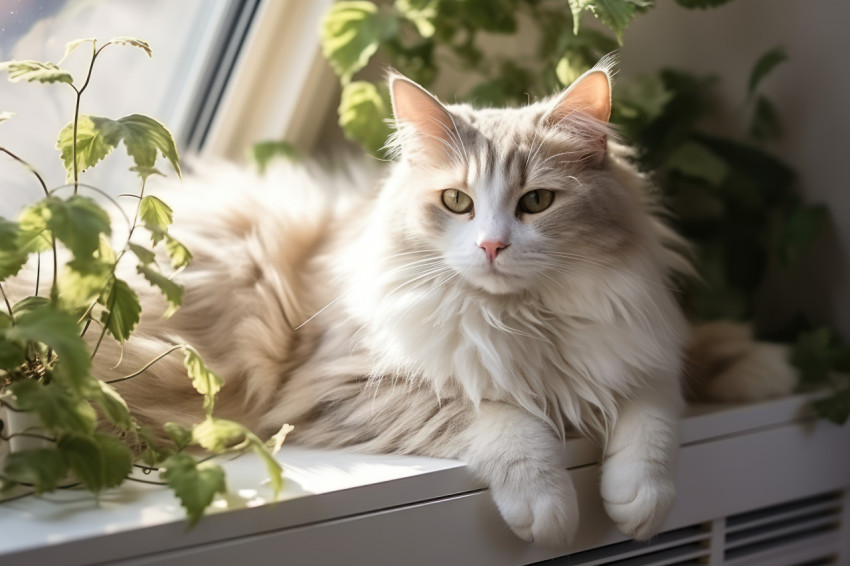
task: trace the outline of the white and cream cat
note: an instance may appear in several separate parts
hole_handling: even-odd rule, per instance
[[[609,138],[610,92],[609,70],[604,64],[587,73],[561,95],[516,109],[475,109],[466,105],[445,106],[423,88],[396,74],[389,78],[397,129],[391,144],[396,156],[384,179],[364,165],[329,173],[313,165],[284,165],[262,181],[235,168],[209,168],[166,197],[176,210],[175,234],[195,253],[193,265],[176,277],[186,288],[183,308],[168,321],[149,308],[118,369],[110,368],[119,354],[101,356],[100,376],[105,379],[146,362],[174,343],[192,343],[226,382],[216,411],[269,434],[286,422],[296,425],[291,440],[309,445],[459,458],[487,482],[503,518],[519,537],[548,545],[569,542],[580,519],[570,474],[558,464],[566,431],[578,430],[598,441],[604,450],[600,491],[609,516],[625,534],[643,540],[657,532],[674,502],[678,418],[683,407],[682,372],[690,329],[678,305],[671,275],[690,270],[680,254],[683,244],[661,221],[646,182],[626,160],[627,150]],[[719,396],[758,397],[786,392],[794,382],[777,351],[760,348],[734,328],[730,334],[716,327],[702,342],[725,367],[721,386],[697,384]],[[202,406],[176,356],[154,365],[144,377],[121,383],[121,392],[144,422],[196,421]],[[148,306],[159,300],[152,290]]]

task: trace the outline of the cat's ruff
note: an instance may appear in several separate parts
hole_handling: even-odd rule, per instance
[[[103,380],[149,360],[175,342],[192,343],[226,382],[216,405],[216,413],[270,433],[286,421],[296,426],[291,440],[319,446],[347,446],[463,459],[491,488],[495,502],[513,531],[524,539],[556,546],[570,541],[576,530],[579,512],[570,475],[557,464],[560,441],[567,429],[581,430],[604,446],[600,491],[608,514],[624,533],[644,540],[658,531],[675,500],[674,478],[683,357],[690,330],[677,304],[672,274],[690,269],[680,254],[683,244],[663,223],[643,179],[628,162],[626,149],[609,138],[610,90],[608,61],[559,96],[517,109],[496,110],[444,105],[417,84],[395,74],[389,79],[398,129],[391,146],[396,158],[385,179],[373,166],[357,165],[330,171],[311,164],[280,164],[262,179],[230,166],[205,166],[167,196],[175,211],[174,234],[194,252],[194,263],[176,277],[185,287],[184,308],[165,322],[152,307],[163,300],[151,289],[139,328],[127,344],[122,365],[112,369],[121,347],[104,342],[105,354],[96,359]],[[178,359],[167,358],[151,367],[145,378],[116,384],[143,423],[191,422],[202,410]]]

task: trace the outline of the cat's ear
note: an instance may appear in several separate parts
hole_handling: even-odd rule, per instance
[[[607,146],[608,123],[611,113],[611,83],[609,73],[604,69],[594,68],[584,74],[567,88],[556,100],[543,119],[545,125],[562,128],[585,138],[589,152],[588,157],[592,163],[599,164],[604,156]]]
[[[450,155],[459,137],[455,122],[451,114],[432,94],[416,83],[399,74],[391,73],[388,79],[393,111],[399,135],[398,143],[403,147],[413,142],[436,158]]]

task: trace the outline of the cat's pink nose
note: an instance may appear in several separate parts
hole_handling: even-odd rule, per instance
[[[498,240],[486,240],[478,243],[479,247],[484,250],[490,262],[493,262],[501,250],[504,249],[510,245]]]

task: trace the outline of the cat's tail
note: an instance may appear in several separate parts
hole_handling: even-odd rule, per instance
[[[700,401],[755,401],[790,394],[797,387],[798,377],[789,360],[788,346],[757,341],[753,338],[751,326],[745,324],[725,321],[694,325],[687,353],[685,368],[685,392],[688,399]]]

